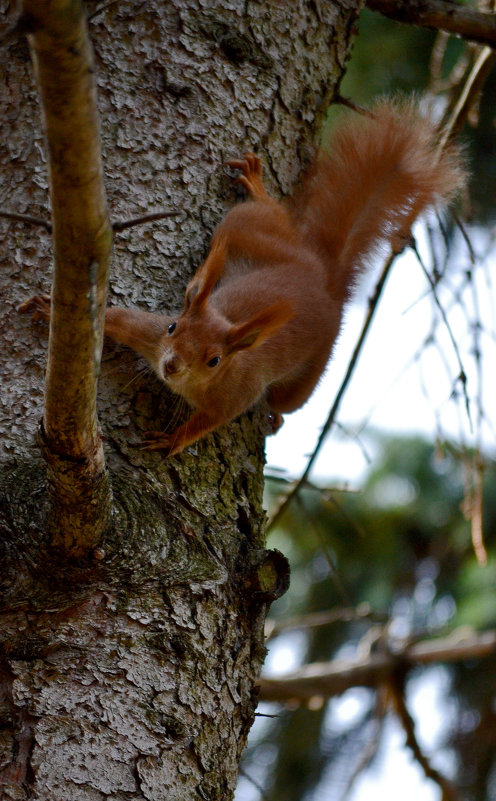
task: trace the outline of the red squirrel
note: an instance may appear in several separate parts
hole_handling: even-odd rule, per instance
[[[358,276],[373,251],[384,241],[399,250],[408,239],[410,228],[419,214],[434,202],[450,200],[463,183],[464,171],[459,150],[453,145],[440,154],[437,148],[439,135],[433,124],[420,115],[414,103],[380,100],[369,114],[346,118],[332,136],[329,152],[319,155],[292,201],[277,203],[265,190],[260,158],[251,152],[227,165],[241,171],[238,179],[248,191],[249,199],[233,208],[215,230],[207,259],[187,286],[182,311],[175,319],[140,311],[112,307],[106,310],[105,334],[118,343],[126,344],[147,359],[161,379],[194,409],[189,419],[172,433],[155,432],[143,444],[145,448],[166,450],[170,456],[245,411],[264,395],[277,423],[282,423],[282,414],[296,410],[308,400],[325,368],[340,328],[343,309]]]

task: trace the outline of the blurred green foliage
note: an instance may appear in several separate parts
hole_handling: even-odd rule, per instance
[[[356,103],[365,104],[378,94],[400,91],[405,92],[418,91],[426,88],[429,78],[429,65],[430,55],[436,32],[423,28],[415,28],[392,21],[374,12],[365,9],[361,12],[359,34],[355,41],[350,62],[341,86],[343,96],[352,98]]]
[[[470,525],[463,513],[468,479],[459,452],[448,447],[440,454],[421,438],[392,438],[376,433],[375,438],[379,452],[360,492],[335,492],[330,496],[308,488],[301,493],[301,501],[291,506],[280,526],[271,536],[270,544],[291,555],[293,589],[272,608],[273,615],[306,613],[350,601],[355,605],[365,602],[388,615],[400,594],[411,601],[409,628],[429,631],[443,625],[496,626],[496,569],[490,555],[496,558],[496,466],[490,461],[485,472],[485,511],[484,527],[490,559],[487,566],[481,567],[476,561],[472,547]],[[412,596],[425,573],[437,588],[428,604],[417,605]],[[436,603],[448,594],[453,600],[453,614],[445,621],[443,612],[436,616]],[[280,484],[268,478],[267,487],[269,508],[273,508]],[[324,565],[326,552],[339,575],[339,582],[333,578],[332,567]]]
[[[271,616],[282,618],[367,603],[375,613],[393,621],[393,632],[408,637],[443,635],[461,625],[477,628],[496,627],[496,467],[490,462],[485,473],[485,494],[490,499],[484,524],[489,562],[484,568],[477,564],[472,549],[470,526],[463,514],[467,482],[458,452],[447,448],[441,455],[420,438],[394,439],[377,435],[378,455],[361,491],[327,493],[306,489],[299,503],[293,503],[268,542],[291,556],[292,580],[289,592],[272,607]],[[253,743],[245,761],[248,774],[268,742],[277,747],[265,794],[272,801],[319,801],[324,773],[335,777],[326,790],[326,799],[337,799],[359,762],[374,718],[374,694],[363,689],[366,700],[361,713],[346,730],[333,722],[329,704],[317,709],[283,710],[261,739]],[[487,801],[496,798],[496,764],[495,735],[488,736],[488,722],[496,692],[496,657],[446,666],[456,714],[443,734],[444,747],[457,767],[456,785],[461,788],[460,799]],[[355,620],[302,631],[298,657],[301,663],[331,660],[345,649],[349,655],[374,629],[370,620]],[[277,506],[282,484],[268,479],[267,486],[269,509]]]

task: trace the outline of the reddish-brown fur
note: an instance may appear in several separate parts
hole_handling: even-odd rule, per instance
[[[277,418],[302,406],[314,389],[328,361],[340,327],[343,307],[349,296],[356,277],[375,247],[386,240],[395,248],[406,240],[411,224],[422,211],[437,200],[448,200],[462,184],[464,175],[456,147],[438,156],[436,149],[438,135],[432,124],[421,117],[414,105],[381,100],[369,116],[358,116],[341,124],[331,141],[330,153],[318,157],[295,199],[286,205],[273,200],[263,188],[261,162],[253,153],[229,164],[241,170],[240,180],[249,192],[250,200],[233,208],[214,233],[210,255],[187,287],[183,311],[176,320],[133,310],[107,309],[105,332],[116,341],[127,344],[146,357],[163,380],[195,409],[190,419],[171,434],[158,434],[147,440],[146,447],[177,453],[190,443],[243,412],[264,395]]]

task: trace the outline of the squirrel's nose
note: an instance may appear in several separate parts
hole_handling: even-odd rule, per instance
[[[165,377],[173,375],[177,373],[179,365],[177,357],[173,356],[164,360],[163,365],[163,372]]]

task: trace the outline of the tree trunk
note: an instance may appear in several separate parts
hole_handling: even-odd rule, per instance
[[[1,281],[3,346],[0,356],[3,388],[0,409],[1,626],[0,631],[0,782],[2,798],[60,801],[231,799],[239,760],[256,706],[255,682],[264,657],[263,623],[268,604],[286,585],[287,565],[280,555],[265,550],[262,499],[265,416],[263,405],[170,459],[134,448],[147,429],[157,429],[179,413],[177,402],[128,350],[105,347],[98,403],[114,500],[112,527],[87,559],[70,560],[47,546],[47,478],[37,439],[43,396],[43,375],[46,358],[46,324],[18,316],[15,308],[29,295],[50,290],[51,241],[45,228],[3,219],[0,223],[3,241]],[[310,151],[330,98],[343,74],[358,8],[356,0],[336,4],[255,2],[146,2],[88,5],[98,81],[106,187],[113,222],[167,209],[176,215],[157,223],[126,229],[115,238],[110,302],[155,311],[179,309],[187,281],[205,253],[213,227],[238,198],[222,163],[250,148],[262,153],[269,185],[277,196],[289,191]],[[47,180],[42,129],[27,45],[21,35],[5,39],[2,58],[4,77],[0,111],[3,127],[1,209],[49,220]]]

